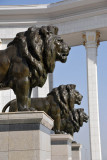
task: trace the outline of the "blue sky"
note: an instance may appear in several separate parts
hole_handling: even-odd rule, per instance
[[[0,5],[18,5],[31,4],[44,4],[53,3],[61,1],[62,0],[0,0]]]
[[[56,65],[54,72],[54,87],[58,86],[62,84],[68,84],[73,83],[71,84],[76,84],[77,87],[76,87],[79,92],[83,95],[83,100],[81,106],[75,106],[78,107],[82,107],[84,108],[86,113],[88,113],[88,109],[87,92],[87,82],[86,63],[86,54],[85,47],[83,46],[78,46],[76,47],[72,47],[66,63],[64,64],[57,62]],[[106,103],[107,97],[107,42],[101,42],[99,47],[98,48],[98,82],[99,96],[99,100],[100,120],[101,136],[102,152],[103,160],[107,160],[107,150],[106,152],[107,144],[107,128],[106,130],[107,122],[107,101]],[[90,153],[89,148],[89,129],[88,124],[84,124],[84,126],[85,127],[81,128],[80,132],[75,134],[74,138],[77,142],[82,144],[83,146],[82,156],[82,160],[90,160],[89,153]],[[12,5],[31,4],[38,4],[53,3],[59,1],[57,0],[0,0],[0,5]]]
[[[86,62],[86,54],[85,47],[83,46],[79,46],[75,47],[72,47],[66,63],[64,64],[57,62],[54,72],[54,86],[57,86],[61,84],[67,84],[71,83],[76,84],[76,87],[79,92],[83,95],[83,100],[81,106],[75,106],[78,107],[82,107],[84,108],[86,113],[88,113],[88,108],[87,89],[87,81]],[[107,137],[107,131],[106,127],[107,123],[107,109],[106,105],[107,93],[107,70],[106,72],[107,66],[107,42],[101,42],[99,47],[98,48],[98,58],[97,56],[98,64],[98,79],[99,99],[99,106],[100,118],[101,138],[102,150],[103,160],[107,160],[107,153],[105,148],[107,148],[107,140],[106,135]],[[74,138],[76,141],[82,144],[83,144],[82,160],[90,160],[89,153],[90,155],[89,146],[89,128],[88,124],[84,124],[83,128],[80,129],[79,133],[75,133]]]

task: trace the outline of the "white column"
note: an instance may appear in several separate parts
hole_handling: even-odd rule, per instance
[[[87,74],[88,92],[88,100],[89,114],[89,118],[90,136],[90,140],[91,156],[91,160],[100,160],[102,159],[101,154],[101,150],[100,133],[99,118],[99,114],[98,97],[98,92],[97,75],[97,49],[99,42],[99,36],[100,36],[99,32],[93,31],[87,31],[83,36],[84,40],[84,44],[86,49],[87,59]]]
[[[53,73],[50,73],[48,74],[49,78],[49,91],[50,93],[53,88]]]
[[[42,88],[38,87],[38,97],[46,97],[49,92],[49,77],[47,75],[47,79],[45,83]]]
[[[48,74],[47,79],[45,83],[42,88],[38,87],[36,87],[34,88],[32,93],[32,97],[46,97],[49,92],[53,89],[53,73],[49,73],[51,74]]]

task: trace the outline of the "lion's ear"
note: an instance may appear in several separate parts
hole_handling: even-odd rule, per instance
[[[65,86],[67,87],[66,88],[70,90],[77,88],[76,87],[76,85],[74,84],[69,84]]]
[[[58,32],[58,27],[54,27],[55,32],[54,32],[57,36]]]
[[[48,26],[49,33],[50,32],[53,34],[57,35],[58,33],[58,27],[54,26]]]
[[[36,26],[32,27],[34,26],[28,28],[28,32],[33,32],[38,28]]]
[[[40,33],[46,37],[49,33],[49,30],[48,32],[47,26],[42,26],[40,29]]]
[[[58,27],[54,26],[43,26],[40,28],[40,32],[45,36],[49,35],[50,34],[57,35],[58,33]]]

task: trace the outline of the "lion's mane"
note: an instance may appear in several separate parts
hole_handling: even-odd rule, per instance
[[[58,37],[57,35],[58,31],[58,28],[54,26],[42,26],[41,28],[35,27],[29,27],[27,31],[18,33],[12,42],[9,43],[8,46],[15,45],[17,49],[18,55],[20,57],[26,60],[27,63],[29,67],[30,71],[31,83],[32,87],[37,86],[38,86],[42,87],[45,82],[47,77],[47,73],[53,72],[55,66],[56,56],[56,52],[57,52],[55,47],[54,42]]]
[[[67,84],[69,85],[60,85],[60,86],[53,89],[47,96],[52,95],[57,104],[59,104],[59,105],[62,110],[65,109],[66,111],[69,110],[74,109],[72,108],[70,108],[72,102],[72,107],[74,107],[74,103],[75,104],[78,102],[76,101],[80,101],[82,100],[82,96],[79,92],[75,90],[76,86],[77,85],[71,84]],[[79,100],[78,98],[79,96]]]

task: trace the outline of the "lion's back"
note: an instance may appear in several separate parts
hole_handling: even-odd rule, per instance
[[[31,101],[31,107],[32,107],[39,111],[45,111],[45,112],[49,110],[50,104],[49,100],[48,102],[46,98],[47,97],[43,98],[32,98]]]

